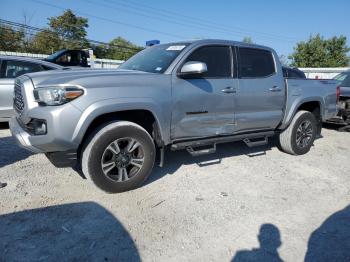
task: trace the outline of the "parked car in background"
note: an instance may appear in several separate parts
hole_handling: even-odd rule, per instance
[[[321,133],[322,121],[336,116],[336,81],[294,79],[284,78],[281,65],[275,51],[267,47],[223,40],[199,40],[157,45],[145,49],[128,60],[116,70],[74,70],[26,74],[16,79],[15,88],[16,116],[10,120],[11,133],[23,147],[38,153],[45,153],[49,160],[58,167],[77,165],[100,188],[108,192],[122,192],[140,186],[150,175],[158,152],[161,166],[163,162],[165,147],[175,150],[186,149],[192,157],[215,152],[218,143],[242,140],[250,147],[267,144],[270,136],[278,136],[280,147],[284,152],[295,155],[302,155],[309,151],[316,137]]]
[[[284,66],[282,68],[284,78],[289,78],[302,79],[306,79],[306,77],[305,73],[297,68],[293,68]]]
[[[89,67],[87,59],[89,58],[89,54],[88,51],[84,50],[67,50],[66,49],[58,51],[44,59],[46,61],[60,65],[66,67]]]
[[[29,73],[58,69],[62,69],[64,67],[54,64],[48,62],[30,58],[23,57],[9,56],[0,56],[0,122],[6,122],[10,119],[14,112],[13,109],[14,83],[14,79],[24,74]]]
[[[335,76],[334,79],[340,82],[339,86],[340,86],[339,92],[338,111],[338,116],[341,120],[340,123],[350,125],[350,70],[348,70]]]

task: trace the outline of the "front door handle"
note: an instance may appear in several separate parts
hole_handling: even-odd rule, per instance
[[[227,87],[221,90],[223,93],[229,94],[232,93],[236,93],[236,89],[232,87]]]
[[[279,92],[283,90],[277,86],[274,86],[268,89],[272,92]]]

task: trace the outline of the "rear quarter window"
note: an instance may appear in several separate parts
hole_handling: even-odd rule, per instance
[[[270,51],[261,49],[245,48],[239,48],[239,71],[240,77],[245,78],[253,78],[266,77],[271,75],[276,72],[275,65],[272,53]]]

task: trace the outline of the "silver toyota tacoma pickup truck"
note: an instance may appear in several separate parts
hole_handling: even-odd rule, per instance
[[[34,152],[43,153],[58,167],[78,165],[79,169],[101,189],[108,192],[122,192],[140,186],[150,174],[157,156],[162,167],[165,148],[173,150],[185,149],[193,156],[215,152],[218,143],[242,140],[249,146],[256,146],[268,143],[268,138],[277,134],[282,151],[295,155],[306,154],[321,131],[321,121],[336,116],[336,81],[326,80],[284,79],[282,68],[275,50],[267,47],[223,40],[199,40],[158,45],[144,49],[115,70],[79,70],[43,72],[24,75],[16,79],[14,105],[16,116],[11,119],[10,126],[12,133],[22,146]]]

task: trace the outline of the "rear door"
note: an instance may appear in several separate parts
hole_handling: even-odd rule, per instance
[[[258,130],[275,129],[282,119],[285,100],[285,90],[282,72],[278,72],[277,68],[278,64],[272,52],[268,50],[253,48],[239,47],[237,53],[239,68],[239,88],[235,97],[235,113],[237,124],[236,131],[243,131]]]
[[[235,125],[234,112],[234,91],[237,87],[237,78],[232,76],[236,71],[232,61],[233,51],[229,45],[206,45],[198,48],[191,52],[187,58],[183,59],[178,69],[179,70],[184,63],[191,61],[204,62],[209,70],[200,77],[183,79],[178,77],[175,72],[172,77],[173,106],[172,113],[171,135],[172,139],[203,137],[231,134],[234,132]]]

